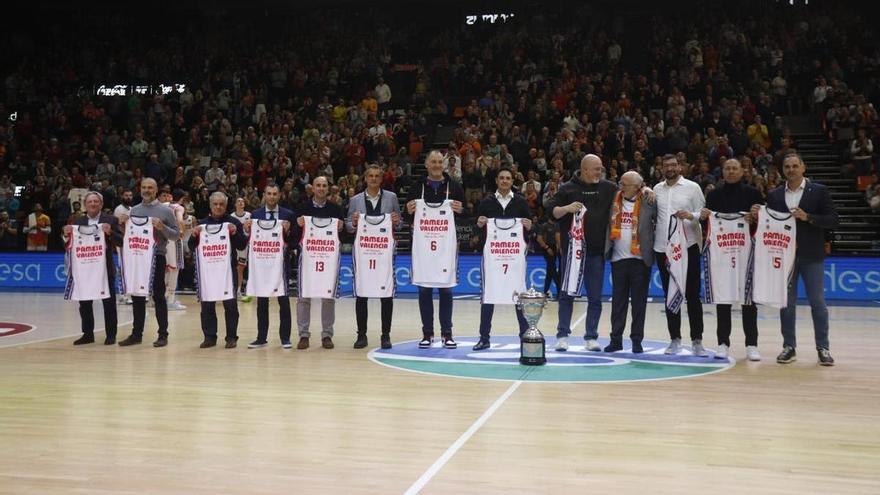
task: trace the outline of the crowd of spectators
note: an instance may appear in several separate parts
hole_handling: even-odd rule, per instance
[[[453,127],[450,140],[441,145],[448,174],[464,186],[469,214],[483,196],[494,191],[494,179],[501,166],[513,169],[516,189],[525,196],[536,219],[588,152],[602,156],[610,181],[628,170],[638,170],[650,185],[660,179],[659,160],[666,153],[677,154],[688,176],[708,191],[716,185],[725,158],[740,157],[748,181],[764,193],[781,182],[779,163],[796,145],[782,117],[804,110],[820,114],[857,175],[875,175],[867,200],[877,195],[873,143],[876,139],[880,57],[875,30],[858,13],[847,9],[799,8],[763,3],[759,10],[702,4],[697,14],[660,8],[641,33],[635,27],[610,23],[587,4],[518,16],[517,21],[477,29],[456,18],[403,22],[405,15],[365,10],[318,10],[287,16],[248,17],[237,10],[188,23],[179,19],[153,23],[142,38],[129,35],[139,27],[129,16],[110,14],[79,14],[71,22],[49,21],[26,34],[13,31],[2,36],[21,53],[4,77],[3,112],[17,111],[17,122],[0,125],[0,249],[61,249],[60,228],[82,214],[82,198],[88,190],[99,190],[111,212],[129,190],[137,203],[139,180],[150,176],[180,199],[190,216],[207,216],[209,194],[217,190],[244,199],[248,210],[259,206],[265,184],[280,184],[283,206],[293,208],[310,197],[310,181],[321,175],[332,183],[330,200],[343,205],[364,186],[359,177],[366,163],[378,163],[385,171],[383,187],[402,192],[418,175],[425,151],[432,149],[437,128]],[[95,96],[95,85],[120,81],[145,84],[186,83],[186,91],[164,95]],[[57,40],[52,50],[33,56],[42,36]],[[638,55],[644,62],[642,71],[628,62]]]

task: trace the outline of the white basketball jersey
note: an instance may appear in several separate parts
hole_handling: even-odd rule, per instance
[[[674,313],[679,313],[684,297],[688,266],[688,241],[684,222],[673,215],[670,219],[667,248],[666,246],[666,263],[669,274],[669,281],[666,296],[666,308]]]
[[[233,281],[231,261],[232,252],[229,228],[229,223],[225,222],[221,224],[207,225],[200,226],[199,244],[196,249],[196,268],[197,290],[198,299],[203,302],[222,301],[234,298],[236,293],[233,287]]]
[[[247,221],[251,219],[251,213],[245,210],[240,217],[236,212],[231,212],[231,216],[238,220],[241,224],[243,226]],[[238,261],[241,263],[245,263],[248,258],[248,248],[243,249],[235,251],[237,252]]]
[[[340,261],[340,243],[337,233],[337,218],[319,218],[304,216],[304,226],[301,240],[298,276],[299,298],[335,298],[337,294],[338,280]]]
[[[357,231],[352,254],[352,259],[354,267],[354,294],[357,297],[378,298],[393,297],[395,292],[394,259],[396,246],[393,233],[393,226],[390,214],[379,216],[361,216],[357,227]]]
[[[573,216],[572,222],[568,234],[568,249],[562,260],[561,273],[562,271],[562,283],[561,292],[574,296],[578,296],[581,292],[584,277],[585,251],[586,247],[584,235],[586,208],[580,208]]]
[[[525,238],[522,219],[489,219],[486,225],[487,235],[483,251],[481,278],[481,303],[486,304],[503,304],[508,305],[515,304],[514,298],[514,292],[524,292],[526,288],[526,259],[528,244]]]
[[[452,201],[447,199],[438,205],[430,205],[422,199],[416,199],[416,207],[413,222],[412,265],[412,283],[417,286],[435,288],[450,288],[458,285],[458,246]]]
[[[184,266],[184,252],[182,238],[179,238],[175,241],[170,241],[166,243],[166,267],[173,269],[182,269]],[[172,211],[176,220],[183,223],[184,207],[174,203],[161,203],[164,205],[169,207]]]
[[[251,225],[248,253],[248,265],[249,275],[246,288],[246,294],[250,296],[263,297],[276,297],[288,295],[285,265],[285,247],[283,226],[280,220],[254,220]]]
[[[750,296],[753,302],[778,308],[785,308],[788,303],[788,288],[793,272],[796,247],[796,219],[789,213],[783,213],[768,209],[766,206],[762,206],[758,215],[758,226],[754,238],[754,251],[752,259],[752,280]]]
[[[74,226],[70,241],[68,245],[68,278],[65,293],[65,299],[74,301],[104,299],[110,297],[106,259],[107,251],[105,234],[100,224],[87,226]]]
[[[746,287],[749,282],[749,265],[752,249],[752,244],[748,225],[743,214],[712,213],[709,217],[705,246],[703,250],[704,280],[704,288],[706,304],[743,304],[746,300]]]
[[[136,217],[132,216],[126,224],[122,258],[123,282],[123,294],[137,296],[152,296],[152,281],[154,274],[154,252],[156,243],[152,223],[150,217]],[[161,272],[158,276],[165,276]]]

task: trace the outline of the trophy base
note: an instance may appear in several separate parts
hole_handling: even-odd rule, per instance
[[[533,366],[538,366],[546,364],[546,357],[520,357],[520,362],[522,365]]]

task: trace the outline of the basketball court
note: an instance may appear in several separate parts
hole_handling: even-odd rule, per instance
[[[469,349],[477,340],[479,300],[457,296],[453,319],[459,349],[416,349],[421,333],[416,299],[396,299],[391,351],[378,350],[379,304],[370,300],[370,347],[355,351],[354,299],[338,300],[334,350],[320,348],[318,314],[313,314],[310,350],[282,350],[277,339],[277,307],[271,302],[270,347],[247,350],[255,335],[256,304],[240,304],[239,348],[200,349],[199,309],[192,295],[181,298],[188,310],[170,313],[170,344],[165,349],[152,348],[157,325],[149,313],[143,345],[123,348],[98,344],[73,347],[80,323],[75,303],[65,302],[59,293],[4,293],[0,302],[0,494],[147,493],[156,494],[383,493],[653,493],[791,493],[877,494],[880,489],[880,384],[880,333],[880,303],[830,307],[832,350],[839,363],[831,369],[817,365],[808,306],[798,307],[799,361],[783,367],[774,361],[781,347],[778,311],[759,308],[761,362],[746,362],[741,325],[735,311],[731,361],[661,354],[668,339],[661,303],[649,303],[644,355],[586,353],[580,340],[586,303],[576,303],[573,345],[568,354],[553,352],[557,305],[550,302],[539,324],[548,341],[548,365],[540,368],[519,366],[513,308],[498,307],[494,321],[493,348],[477,354]],[[705,305],[706,345],[715,347],[714,307]],[[120,306],[120,339],[130,334],[131,307]],[[600,327],[602,345],[608,342],[610,304],[605,303]]]

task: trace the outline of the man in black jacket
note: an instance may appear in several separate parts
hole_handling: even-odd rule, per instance
[[[492,195],[482,200],[477,208],[477,217],[475,234],[480,240],[480,252],[486,241],[486,224],[493,219],[522,219],[523,227],[528,231],[532,226],[531,218],[532,214],[524,197],[512,191],[513,175],[510,169],[503,168],[498,171],[496,178],[497,191]],[[494,304],[485,304],[481,304],[480,340],[472,349],[477,351],[486,349],[490,347],[490,340],[491,324],[494,313]],[[529,327],[523,315],[521,308],[516,307],[516,314],[519,325],[519,332],[520,336]]]
[[[701,210],[701,220],[706,221],[712,212],[721,213],[736,213],[749,211],[754,204],[763,204],[764,200],[758,190],[743,181],[744,170],[742,164],[736,159],[729,159],[723,165],[722,171],[724,184],[708,193],[706,200],[706,207]],[[757,321],[757,306],[753,303],[741,305],[747,357],[751,361],[760,361],[761,357],[757,347],[758,334]],[[717,359],[727,359],[729,354],[731,327],[731,304],[717,304],[717,335],[719,346],[715,354]],[[753,216],[749,213],[749,222],[754,223]]]
[[[839,223],[839,218],[828,189],[823,185],[808,180],[804,177],[805,165],[801,157],[795,153],[784,157],[783,167],[786,183],[768,193],[767,208],[779,211],[790,211],[796,219],[796,253],[791,282],[789,286],[787,307],[780,310],[781,326],[784,342],[784,349],[777,357],[777,363],[786,364],[796,361],[796,347],[795,324],[798,274],[802,277],[811,308],[816,347],[820,366],[834,366],[834,361],[829,350],[829,328],[828,313],[824,297],[824,286],[825,230],[836,228]],[[752,214],[756,215],[759,208],[757,204],[752,207]]]
[[[319,176],[314,179],[312,183],[313,196],[296,208],[297,222],[294,237],[297,243],[301,240],[303,230],[305,226],[304,216],[324,219],[329,218],[337,218],[336,227],[337,231],[341,231],[343,227],[344,212],[341,206],[328,200],[329,192],[329,182],[325,176]],[[322,345],[323,349],[333,349],[335,346],[332,340],[334,334],[335,312],[336,298],[321,298]],[[311,299],[299,297],[297,301],[297,325],[300,338],[296,349],[303,350],[310,347],[310,321]],[[301,279],[303,274],[299,273]]]
[[[598,343],[598,326],[601,315],[601,293],[604,280],[605,256],[605,245],[608,234],[611,206],[617,191],[617,185],[602,178],[603,166],[600,157],[590,154],[581,159],[580,174],[561,186],[548,208],[552,217],[558,221],[561,235],[561,244],[559,252],[563,261],[561,272],[565,277],[569,239],[568,234],[574,214],[581,208],[586,208],[583,265],[588,304],[586,321],[585,346],[588,351],[602,351]],[[570,325],[573,308],[574,296],[560,291],[556,351],[564,351],[568,350],[568,337],[571,332]]]
[[[77,218],[72,225],[64,226],[64,235],[67,240],[70,236],[75,226],[101,225],[106,237],[106,246],[105,256],[110,294],[108,298],[102,299],[105,327],[105,345],[112,345],[116,343],[117,324],[115,263],[114,265],[112,254],[117,248],[122,246],[123,238],[118,219],[112,215],[102,213],[103,203],[103,196],[97,192],[90,192],[84,197],[86,215]],[[79,311],[82,321],[82,336],[74,342],[74,345],[90,344],[94,342],[94,322],[93,301],[79,301]]]
[[[225,193],[217,191],[210,195],[210,206],[211,212],[209,216],[199,221],[198,228],[193,229],[193,233],[189,241],[190,248],[193,253],[197,253],[201,229],[208,225],[221,225],[228,222],[231,250],[243,250],[247,245],[247,239],[244,234],[243,227],[239,221],[227,212],[228,198]],[[204,339],[199,348],[209,348],[216,346],[217,336],[217,319],[214,301],[201,301],[201,307],[200,316]],[[225,348],[229,349],[237,347],[237,331],[239,315],[235,290],[233,290],[229,299],[223,300],[224,313],[226,329]],[[237,257],[231,254],[230,259],[233,283],[231,287],[235,288],[239,287],[236,267],[237,263]]]
[[[457,220],[463,209],[464,193],[460,184],[452,180],[449,175],[443,172],[443,156],[439,151],[433,150],[426,157],[427,178],[411,186],[408,191],[406,207],[406,219],[412,225],[416,207],[416,200],[421,199],[428,203],[441,203],[447,199],[452,200],[451,208]],[[419,306],[422,323],[423,339],[420,343],[421,348],[430,347],[434,337],[433,303],[432,299],[433,288],[419,286]],[[439,296],[439,314],[441,331],[444,347],[449,348],[456,348],[456,344],[452,336],[452,317],[453,301],[451,288],[438,288]]]

